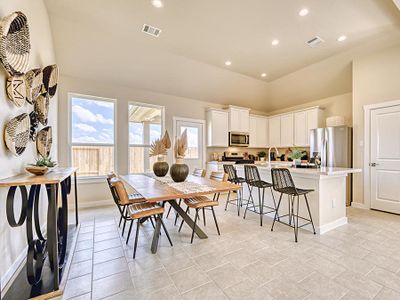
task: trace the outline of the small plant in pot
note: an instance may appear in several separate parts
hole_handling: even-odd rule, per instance
[[[38,159],[37,159],[35,164],[31,164],[25,168],[28,172],[33,174],[36,175],[43,175],[50,171],[55,167],[56,167],[57,163],[50,158],[52,157],[50,157],[39,155]]]
[[[305,150],[299,149],[294,149],[292,152],[288,157],[292,159],[295,166],[301,165],[301,157],[303,157],[306,152]]]
[[[172,179],[176,182],[183,182],[187,177],[189,173],[189,167],[185,164],[183,162],[187,149],[188,142],[187,139],[187,132],[186,128],[178,139],[177,137],[175,142],[174,149],[174,154],[176,159],[176,163],[171,166],[170,173]]]
[[[159,177],[163,177],[168,173],[169,167],[168,163],[164,160],[167,154],[167,150],[171,148],[171,143],[168,132],[166,131],[162,139],[158,139],[153,142],[150,148],[150,152],[149,157],[157,156],[157,160],[158,161],[153,164],[153,171],[155,175]]]
[[[257,153],[257,155],[260,159],[260,161],[265,161],[267,154],[265,151],[261,151]]]

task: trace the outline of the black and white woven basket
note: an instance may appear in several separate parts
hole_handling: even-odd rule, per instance
[[[42,94],[38,96],[34,105],[36,113],[37,113],[37,118],[42,125],[46,126],[48,121],[49,104],[50,100],[48,94]]]
[[[58,83],[59,71],[58,66],[54,64],[46,67],[43,70],[43,91],[41,92],[49,94],[50,98],[54,96],[56,92]]]
[[[37,97],[41,94],[42,90],[43,82],[43,74],[42,69],[38,68],[29,71],[25,74],[26,90],[26,101],[31,104],[35,104]]]
[[[18,156],[22,154],[25,150],[29,141],[30,129],[30,119],[28,114],[24,113],[12,119],[6,124],[4,134],[4,139],[7,147],[13,154]]]
[[[52,143],[52,128],[53,127],[49,126],[40,130],[37,134],[36,142],[37,148],[38,153],[42,156],[44,157],[48,157],[50,155]]]

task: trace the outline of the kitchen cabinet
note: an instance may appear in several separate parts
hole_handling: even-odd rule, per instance
[[[309,138],[310,130],[313,129],[324,126],[323,121],[322,123],[323,117],[323,113],[321,109],[317,108],[314,108],[306,110],[297,112],[294,113],[294,146],[309,146]]]
[[[254,115],[250,115],[249,120],[250,118],[249,125],[249,130],[250,142],[249,147],[254,148],[267,148],[268,146],[268,118],[266,117]]]
[[[290,147],[294,145],[294,114],[292,113],[288,113],[290,114],[281,115],[280,118],[281,131],[280,144],[281,147]]]
[[[229,106],[228,110],[229,114],[229,131],[238,132],[242,132],[246,133],[249,132],[249,115],[250,109],[233,106]]]
[[[268,144],[271,148],[272,146],[279,147],[281,144],[281,117],[279,116],[274,116],[269,118],[269,120],[268,124],[269,128],[268,133],[269,133],[268,137],[269,139]]]
[[[229,120],[229,115],[228,111],[224,110],[214,109],[209,109],[207,112],[207,147],[228,147],[228,142]]]

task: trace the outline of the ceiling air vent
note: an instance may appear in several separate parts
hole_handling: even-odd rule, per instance
[[[307,40],[307,44],[311,47],[316,47],[320,44],[324,42],[325,41],[321,38],[317,36],[313,38],[308,41]]]
[[[161,34],[162,30],[160,29],[147,24],[144,24],[142,29],[142,33],[143,32],[152,36],[157,37]]]

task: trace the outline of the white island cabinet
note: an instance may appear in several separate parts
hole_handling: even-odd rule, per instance
[[[361,169],[339,168],[303,169],[292,168],[290,171],[297,188],[311,189],[315,190],[307,195],[309,202],[312,216],[317,234],[322,234],[334,229],[347,223],[346,208],[346,178],[348,174],[361,172]],[[261,179],[268,182],[272,182],[271,175],[271,167],[267,166],[258,166]],[[288,196],[284,195],[282,199],[281,206],[279,210],[279,215],[288,214]],[[300,216],[308,217],[304,196],[300,196]],[[269,206],[273,207],[272,193],[265,191],[265,204]],[[238,176],[244,177],[244,165],[236,165]],[[256,205],[258,205],[258,191],[252,193]],[[244,198],[248,199],[249,196],[247,186],[244,189]],[[275,200],[278,202],[280,194],[274,192]],[[311,231],[311,225],[308,225],[303,228]],[[273,218],[273,213],[266,216]]]

